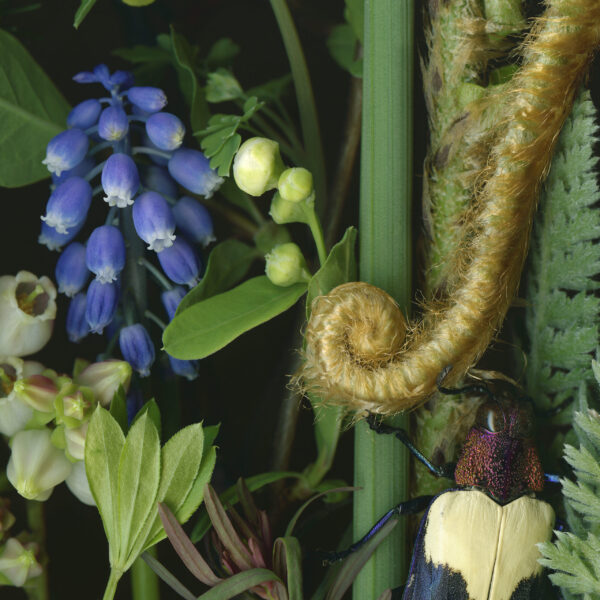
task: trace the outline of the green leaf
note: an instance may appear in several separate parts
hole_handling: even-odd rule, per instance
[[[344,283],[357,280],[357,270],[355,254],[355,247],[357,232],[354,227],[349,227],[346,231],[342,239],[332,249],[324,264],[315,274],[309,283],[307,298],[307,318],[310,317],[310,307],[314,299],[318,296],[327,294],[334,288]]]
[[[364,38],[364,0],[346,0],[345,18],[350,25],[351,25],[356,36],[362,45]]]
[[[268,81],[263,84],[256,86],[247,90],[246,94],[249,96],[254,96],[262,99],[274,101],[280,100],[285,93],[289,90],[293,79],[289,73],[288,75]]]
[[[17,187],[30,184],[50,176],[49,172],[41,162],[45,155],[46,146],[50,139],[65,129],[69,105],[45,73],[18,40],[5,31],[0,30],[0,132],[0,186],[9,187]]]
[[[256,256],[256,251],[249,246],[235,239],[230,239],[222,242],[214,247],[210,253],[205,273],[200,283],[189,292],[181,301],[176,312],[177,316],[190,307],[205,299],[226,291],[241,280],[247,272]]]
[[[164,502],[175,515],[186,499],[199,472],[203,453],[203,432],[202,425],[198,423],[189,426],[179,431],[166,443],[161,452],[161,478],[157,496],[157,502]],[[147,537],[148,541],[145,545],[145,549],[163,539],[165,534],[157,512]]]
[[[213,425],[211,426],[207,426],[203,428],[204,440],[204,449],[203,453],[204,455],[213,444],[219,432],[220,425]]]
[[[77,29],[95,4],[97,0],[81,0],[80,6],[76,12],[73,25],[75,29]]]
[[[240,47],[229,38],[221,38],[211,46],[206,58],[207,65],[211,68],[229,65],[240,51]]]
[[[302,583],[302,564],[301,566],[302,553],[298,539],[290,536],[275,539],[273,551],[273,557],[274,569],[286,581],[289,598],[289,600],[303,600]]]
[[[280,582],[280,580],[273,572],[266,569],[258,569],[258,568],[240,572],[230,577],[207,592],[198,597],[198,600],[228,600],[262,583],[266,583],[270,581]]]
[[[266,221],[255,234],[254,239],[257,249],[262,255],[266,255],[268,253],[277,245],[293,241],[287,228],[283,225],[279,225],[272,221]]]
[[[128,428],[128,420],[126,404],[126,397],[125,392],[122,386],[120,386],[114,396],[109,408],[109,411],[111,415],[118,423],[124,433],[126,433]]]
[[[259,276],[246,281],[234,289],[207,299],[195,304],[176,316],[167,327],[163,335],[163,342],[166,351],[177,359],[196,359],[203,358],[221,349],[240,335],[273,318],[293,306],[306,291],[306,284],[298,283],[288,287],[278,287],[271,283],[266,276]]]
[[[327,40],[327,46],[334,60],[344,69],[349,72],[352,76],[362,78],[363,59],[359,56],[357,59],[357,53],[358,41],[353,29],[349,24],[342,24],[333,28]]]
[[[241,144],[241,137],[238,133],[227,140],[218,152],[211,157],[210,162],[210,167],[216,170],[218,175],[222,177],[228,177],[230,172],[231,163]]]
[[[202,128],[208,120],[209,112],[205,96],[204,89],[199,86],[194,67],[194,62],[191,49],[189,43],[171,27],[171,41],[174,54],[180,73],[180,80],[187,81],[190,92],[188,97],[188,101],[190,106],[190,121],[193,131],[197,130]]]
[[[85,449],[85,460],[86,472],[91,491],[99,511],[107,539],[109,543],[109,556],[111,563],[117,557],[113,556],[120,544],[120,530],[118,524],[118,477],[121,452],[125,442],[124,434],[116,420],[110,415],[108,411],[98,406],[91,418],[86,438]]]
[[[162,434],[162,430],[160,410],[156,401],[152,398],[143,405],[138,412],[135,417],[131,425],[131,427],[141,418],[147,413],[157,430],[160,439]]]
[[[256,491],[269,484],[285,478],[301,478],[302,474],[295,472],[269,472],[250,477],[243,481],[250,492]],[[190,538],[195,544],[202,539],[211,526],[206,510],[203,506],[199,518],[193,529]],[[227,508],[236,504],[239,500],[238,489],[237,485],[233,485],[219,496],[222,505]]]
[[[224,68],[220,68],[215,71],[207,74],[206,97],[207,101],[213,103],[234,100],[243,96],[243,89],[231,71]]]
[[[125,441],[120,459],[118,471],[118,525],[121,535],[118,558],[118,562],[110,565],[123,571],[127,569],[137,557],[134,547],[151,514],[157,511],[156,505],[161,473],[160,442],[158,432],[147,411],[133,424]]]
[[[181,597],[185,600],[196,600],[196,596],[189,591],[166,567],[150,554],[145,552],[141,556],[141,557],[157,576]]]

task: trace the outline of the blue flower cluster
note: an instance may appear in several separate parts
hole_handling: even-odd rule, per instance
[[[128,254],[137,256],[131,269],[149,268],[164,285],[163,303],[168,317],[172,319],[178,304],[185,293],[183,286],[191,287],[197,284],[204,266],[195,246],[205,246],[214,240],[212,219],[205,207],[189,195],[180,195],[179,186],[195,194],[209,198],[222,182],[201,152],[182,147],[186,129],[178,117],[163,110],[168,102],[165,94],[160,88],[135,86],[132,75],[125,71],[110,72],[106,65],[99,65],[90,72],[79,73],[73,79],[80,84],[100,83],[109,94],[85,100],[72,109],[67,119],[67,129],[54,137],[48,144],[44,163],[52,175],[52,191],[44,214],[39,242],[52,250],[62,251],[55,268],[59,291],[71,298],[67,319],[67,332],[71,341],[77,342],[90,333],[102,333],[109,325],[108,334],[118,335],[122,355],[143,376],[148,375],[155,356],[153,343],[142,322],[145,317],[127,292],[130,274],[122,278],[123,271],[132,259]],[[93,201],[99,195],[109,208],[104,224],[94,228],[85,243],[73,241],[83,228]],[[196,364],[169,358],[174,372],[189,378],[196,377]],[[156,258],[166,278],[162,276],[151,260],[140,259],[140,252],[132,253],[132,247],[141,244],[141,239]],[[100,176],[100,182],[94,188],[94,180]]]

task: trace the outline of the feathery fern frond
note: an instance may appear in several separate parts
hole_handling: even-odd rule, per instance
[[[572,467],[576,478],[576,482],[561,478],[562,489],[568,516],[568,523],[572,533],[557,532],[557,540],[553,543],[547,542],[538,546],[544,557],[539,562],[555,571],[550,577],[554,584],[560,586],[567,597],[588,600],[600,600],[600,414],[593,410],[587,408],[585,385],[580,390],[580,412],[574,413],[574,428],[579,444],[579,449],[569,445],[565,445],[565,459]],[[599,364],[592,360],[594,373],[600,385]]]
[[[526,371],[526,387],[529,394],[542,409],[556,406],[567,398],[574,398],[581,383],[594,380],[590,365],[591,355],[598,347],[600,299],[593,294],[600,284],[593,279],[600,271],[600,245],[593,241],[600,237],[600,210],[594,204],[600,200],[600,190],[596,179],[595,168],[598,161],[593,152],[598,137],[597,114],[588,92],[584,91],[579,96],[562,130],[540,205],[541,219],[535,227],[530,256],[530,274],[526,294],[528,305],[526,313],[526,328],[529,340],[528,364]]]

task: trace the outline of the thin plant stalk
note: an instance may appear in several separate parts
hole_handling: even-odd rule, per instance
[[[413,0],[365,0],[365,25],[360,216],[359,226],[360,244],[360,279],[381,287],[393,296],[404,311],[408,311],[411,295],[411,220],[412,164],[413,25],[414,7]],[[409,459],[407,451],[392,436],[377,436],[362,420],[355,429],[355,485],[363,489],[355,494],[354,515],[354,539],[360,538],[390,508],[408,497],[408,479]],[[353,597],[358,600],[376,600],[385,589],[398,587],[405,582],[407,569],[406,523],[401,519],[399,524],[360,572],[353,587]],[[408,418],[395,418],[393,425],[408,427]]]
[[[131,572],[132,588],[132,594],[133,600],[159,600],[160,596],[158,578],[156,574],[140,556],[133,563]],[[156,545],[146,551],[150,555],[155,559],[157,554],[156,549]]]

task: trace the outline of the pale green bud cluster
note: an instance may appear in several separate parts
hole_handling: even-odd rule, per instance
[[[283,287],[288,287],[296,283],[309,281],[311,277],[310,273],[307,268],[305,259],[299,247],[295,244],[291,242],[275,246],[265,257],[266,263],[265,272],[270,281],[274,284]]]
[[[266,192],[277,187],[279,177],[285,168],[279,152],[279,146],[277,142],[264,138],[256,137],[248,140],[241,145],[235,157],[233,165],[233,173],[236,183],[240,189],[252,196],[260,196]]]
[[[314,208],[315,198],[312,174],[304,168],[291,168],[284,171],[278,180],[278,190],[275,194],[271,203],[270,214],[274,221],[279,224],[286,224],[296,222],[309,223],[314,216]]]

